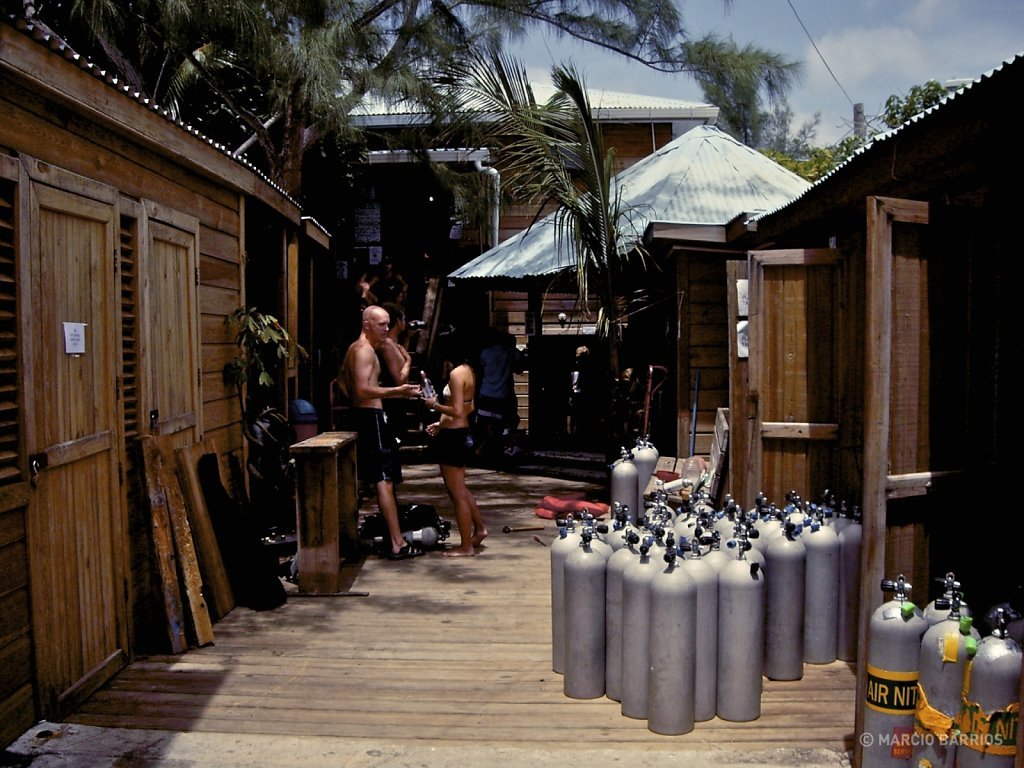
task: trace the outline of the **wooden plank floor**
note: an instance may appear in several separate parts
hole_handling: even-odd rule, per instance
[[[392,562],[373,557],[345,567],[346,587],[368,596],[306,597],[292,593],[284,607],[263,613],[237,607],[214,626],[215,644],[182,654],[139,658],[67,719],[73,723],[112,727],[293,736],[367,737],[427,746],[485,743],[500,746],[539,747],[554,744],[586,744],[594,748],[701,749],[714,747],[756,751],[777,748],[850,750],[853,740],[855,671],[848,663],[808,666],[802,682],[766,682],[760,719],[746,723],[704,721],[684,736],[661,736],[648,731],[646,721],[622,717],[619,704],[605,698],[582,701],[564,697],[561,676],[551,671],[549,543],[555,536],[554,523],[537,518],[532,510],[543,495],[588,489],[600,500],[600,490],[569,481],[470,469],[469,482],[481,506],[490,533],[485,550],[476,558],[446,559],[438,551],[410,561]],[[408,466],[400,500],[434,503],[457,530],[435,465]],[[502,533],[504,526],[545,525],[541,532]]]

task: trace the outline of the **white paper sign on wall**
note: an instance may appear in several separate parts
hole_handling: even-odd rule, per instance
[[[85,353],[85,335],[86,323],[74,322],[64,322],[63,325],[65,352],[70,355],[81,355]]]

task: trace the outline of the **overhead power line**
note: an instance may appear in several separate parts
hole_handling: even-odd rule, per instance
[[[813,38],[793,5],[792,0],[786,0],[798,22],[807,36],[812,46],[829,73],[850,104],[853,105],[854,103],[838,79],[820,51]]]

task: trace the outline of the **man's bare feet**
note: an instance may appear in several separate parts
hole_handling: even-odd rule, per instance
[[[471,557],[476,555],[475,550],[471,548],[467,550],[460,547],[456,549],[448,549],[442,552],[442,556],[447,557]]]
[[[474,547],[482,545],[483,540],[487,538],[488,534],[487,530],[483,529],[482,531],[478,531],[472,538],[472,543]]]

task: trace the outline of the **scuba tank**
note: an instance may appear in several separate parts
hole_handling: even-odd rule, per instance
[[[893,599],[882,603],[873,613],[869,621],[867,641],[866,686],[863,711],[863,731],[856,740],[862,747],[861,768],[907,768],[910,761],[914,713],[917,700],[917,688],[921,639],[928,625],[921,611],[907,596],[912,586],[901,575],[895,580],[881,580],[881,591],[894,593]]]
[[[839,553],[838,605],[836,658],[846,661],[856,661],[858,648],[858,630],[860,595],[860,560],[862,536],[862,526],[858,509],[854,507],[852,515],[839,517],[834,524],[834,530],[838,531]],[[845,524],[840,526],[840,522],[846,520]]]
[[[650,630],[650,583],[659,566],[652,556],[653,536],[646,536],[639,548],[640,556],[627,567],[623,574],[622,659],[620,702],[622,716],[643,719],[647,717],[648,703],[649,650]]]
[[[695,682],[697,641],[697,584],[682,566],[683,561],[675,547],[667,549],[662,556],[667,567],[653,568],[656,572],[650,582],[650,623],[647,728],[656,733],[674,735],[684,734],[693,730],[695,719]]]
[[[629,520],[629,512],[620,504],[617,503],[612,505],[611,515],[613,523],[612,531],[604,538],[611,547],[613,551],[616,551],[624,546],[630,531],[636,533],[636,529]]]
[[[954,592],[960,589],[961,585],[953,572],[947,572],[943,578],[937,578],[936,581],[944,585],[942,597],[932,601],[925,606],[924,615],[929,624],[933,624],[943,621],[950,612],[952,599]],[[965,602],[960,603],[960,612],[962,616],[971,616],[971,611]]]
[[[563,686],[565,696],[578,699],[591,699],[603,696],[605,691],[605,583],[606,555],[593,545],[597,542],[590,527],[581,531],[579,547],[566,558],[564,566],[565,643],[566,647]]]
[[[753,545],[764,553],[774,537],[782,533],[783,526],[778,509],[768,502],[763,492],[756,497],[754,507],[752,511],[754,516],[753,529],[758,532],[758,538]]]
[[[699,539],[701,546],[707,546],[708,550],[701,556],[704,563],[712,567],[716,574],[720,574],[721,570],[733,559],[727,552],[722,550],[720,544],[720,538],[717,532],[706,533],[699,526],[695,532],[695,537]]]
[[[637,496],[639,503],[643,503],[645,491],[655,471],[659,457],[659,453],[647,436],[637,437],[636,445],[633,451],[633,459],[637,472]]]
[[[764,675],[771,680],[799,680],[803,678],[804,646],[803,636],[806,577],[806,550],[800,536],[802,527],[786,522],[784,534],[774,538],[766,550],[765,628]]]
[[[954,766],[957,753],[955,719],[960,713],[965,683],[965,668],[977,649],[979,634],[972,626],[972,618],[960,614],[960,592],[954,591],[946,619],[931,625],[925,632],[920,643],[918,693],[914,721],[915,736],[911,756],[912,765],[928,765],[949,768]],[[940,598],[936,607],[941,610],[944,606]]]
[[[688,541],[690,546],[680,546],[680,550],[686,550],[686,556],[679,564],[693,580],[696,586],[696,635],[695,639],[696,661],[694,707],[694,717],[696,721],[711,720],[716,714],[717,700],[716,694],[718,659],[718,571],[701,556],[700,542],[695,538]]]
[[[967,669],[966,693],[958,719],[960,733],[956,755],[958,768],[1013,768],[1015,761],[1020,706],[1019,689],[1022,658],[1022,647],[1007,634],[1008,616],[1003,608],[997,608],[992,633],[979,642],[976,654]]]
[[[750,546],[743,538],[736,548],[739,554],[719,572],[719,618],[718,629],[719,651],[717,678],[717,715],[724,720],[737,721],[749,721],[759,718],[761,709],[764,627],[764,589],[765,575],[760,565],[749,561],[745,556]]]
[[[638,469],[630,452],[624,446],[621,450],[621,457],[611,465],[610,474],[610,499],[612,504],[617,502],[629,510],[630,521],[635,525],[639,516],[642,512],[642,496],[637,492],[638,482]]]
[[[565,657],[564,565],[567,558],[577,547],[580,541],[580,532],[576,527],[571,515],[566,518],[566,525],[559,528],[559,534],[550,546],[551,584],[552,635],[552,670],[560,674],[564,672]]]
[[[806,550],[806,578],[804,616],[804,661],[813,664],[829,664],[837,659],[837,638],[839,574],[839,540],[833,528],[822,525],[821,518],[816,515],[811,521],[809,528],[805,526],[801,537]]]
[[[623,596],[623,575],[628,566],[640,557],[637,545],[640,540],[637,530],[630,526],[623,535],[624,542],[622,547],[614,552],[608,559],[606,566],[605,658],[605,680],[606,696],[613,701],[621,701],[623,650],[622,640]]]

